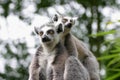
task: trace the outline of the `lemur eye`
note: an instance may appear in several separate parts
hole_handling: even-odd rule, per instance
[[[62,22],[65,23],[69,20],[68,19],[64,19],[66,18],[62,19]]]
[[[47,34],[54,34],[54,30],[49,30],[48,29]]]
[[[73,22],[72,18],[71,20],[70,18],[70,22]]]
[[[42,36],[43,35],[43,31],[39,32],[39,35]]]

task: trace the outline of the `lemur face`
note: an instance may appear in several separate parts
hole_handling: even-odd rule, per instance
[[[64,28],[67,29],[71,29],[71,27],[75,24],[75,20],[77,20],[77,17],[68,17],[66,16],[64,17],[60,15],[55,14],[54,18],[53,16],[53,21],[55,22],[59,22],[60,24],[60,22],[64,24]]]
[[[57,16],[55,16],[54,19],[55,19],[54,22],[55,27],[59,29],[57,31],[58,33],[63,32],[64,32],[64,25],[62,21],[60,20],[63,18],[57,18]]]
[[[38,28],[35,27],[35,31],[40,37],[40,42],[43,43],[47,43],[45,44],[53,42],[58,42],[60,34],[60,32],[64,31],[62,29],[63,24],[62,26],[62,24],[56,25],[52,24],[52,25],[47,24],[49,25],[44,25]],[[54,26],[59,26],[57,28]]]
[[[75,23],[75,21],[77,18],[68,17],[64,17],[63,16],[62,21],[64,24],[66,28],[71,28]]]

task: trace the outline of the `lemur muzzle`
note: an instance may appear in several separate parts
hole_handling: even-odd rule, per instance
[[[68,23],[65,27],[71,28],[72,27],[72,23]]]
[[[42,42],[47,42],[51,40],[46,36],[42,38]]]

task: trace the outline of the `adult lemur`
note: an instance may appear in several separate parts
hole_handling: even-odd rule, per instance
[[[62,34],[64,30],[63,25],[65,24],[59,23],[50,23],[45,25],[44,25],[39,28],[35,28],[35,32],[39,35],[40,39],[41,47],[39,47],[30,65],[29,72],[29,80],[90,80],[89,75],[87,71],[81,63],[76,57],[69,54],[64,45],[63,43],[62,45],[61,39],[60,39],[63,34]]]
[[[56,23],[61,21],[62,22],[64,23],[64,33],[62,35],[62,40],[61,38],[62,44],[64,44],[69,54],[70,53],[72,55],[73,55],[77,56],[76,52],[76,48],[78,52],[78,56],[80,60],[84,66],[88,71],[90,76],[90,80],[100,80],[99,71],[99,65],[96,59],[96,58],[89,49],[85,46],[83,42],[79,40],[70,33],[71,28],[74,24],[75,23],[75,19],[76,19],[78,18],[67,17],[61,16],[63,15],[58,15],[56,14],[53,19]]]

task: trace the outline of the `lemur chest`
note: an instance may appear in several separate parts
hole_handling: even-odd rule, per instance
[[[68,56],[69,55],[65,54],[64,50],[62,53],[58,53],[58,54],[54,51],[48,54],[44,53],[42,54],[40,54],[39,59],[39,64],[42,68],[46,69],[50,67],[54,67],[52,66],[57,65],[59,66],[64,65],[65,60],[66,60]]]
[[[39,65],[43,68],[47,68],[48,66],[52,66],[51,65],[54,60],[55,56],[55,52],[49,52],[51,53],[46,53],[40,54],[39,59]]]

